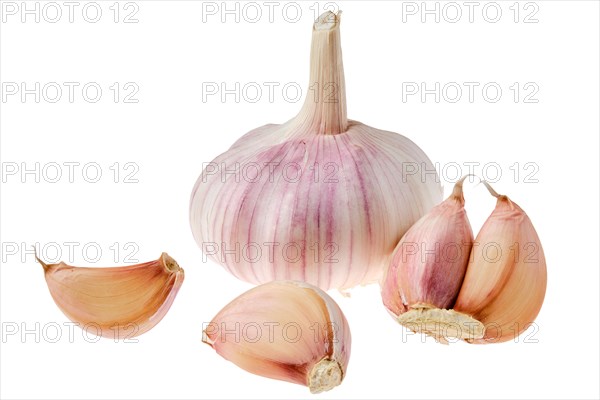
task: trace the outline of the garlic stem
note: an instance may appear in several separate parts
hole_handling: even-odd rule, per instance
[[[310,62],[310,70],[309,89],[303,106],[295,121],[299,124],[294,131],[299,132],[308,132],[315,134],[335,135],[347,131],[348,127],[346,104],[345,83],[342,58],[340,28],[339,29],[341,11],[337,15],[329,11],[320,16],[315,22],[313,28]]]
[[[485,185],[486,189],[487,188],[491,195],[497,199],[497,204],[501,203],[502,202],[506,202],[511,211],[513,211],[517,210],[517,214],[519,209],[519,208],[515,206],[508,196],[504,195],[498,194],[487,181],[483,180],[480,181]]]
[[[488,190],[492,196],[497,198],[501,197],[491,186],[487,181],[483,180],[481,180],[481,181],[485,186]]]
[[[463,182],[469,177],[474,177],[478,178],[481,182],[480,178],[473,174],[466,174],[459,180],[455,183],[451,196],[459,200],[462,205],[464,205]]]

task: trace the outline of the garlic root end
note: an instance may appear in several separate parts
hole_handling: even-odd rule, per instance
[[[441,343],[447,344],[450,337],[467,341],[484,338],[485,332],[485,326],[479,321],[466,314],[450,310],[428,307],[424,307],[414,307],[407,312],[400,315],[397,319],[399,323],[416,333],[424,333],[434,338]]]
[[[212,341],[204,329],[202,332],[202,342],[208,345],[213,348],[215,347],[213,346],[215,342],[216,341]]]
[[[340,11],[336,14],[331,11],[326,11],[318,17],[313,26],[314,30],[330,30],[335,29],[338,25],[342,12]]]
[[[343,370],[339,363],[334,359],[323,358],[323,359],[313,366],[308,377],[308,386],[312,394],[314,394],[330,390],[340,384],[343,378]]]
[[[176,261],[170,256],[167,253],[163,252],[160,257],[163,264],[165,268],[168,272],[177,272],[182,271],[182,269]]]

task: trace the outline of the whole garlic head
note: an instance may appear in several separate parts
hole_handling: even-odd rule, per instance
[[[442,192],[438,177],[430,173],[435,168],[424,152],[408,138],[395,133],[379,130],[347,118],[339,24],[341,15],[327,12],[314,23],[312,38],[310,79],[311,89],[299,114],[287,123],[265,125],[244,135],[226,152],[207,165],[195,185],[190,201],[190,223],[196,241],[205,254],[242,280],[257,284],[277,280],[295,280],[304,281],[326,290],[333,288],[343,289],[378,281],[396,244],[411,225],[441,200]],[[414,170],[429,171],[426,177]]]

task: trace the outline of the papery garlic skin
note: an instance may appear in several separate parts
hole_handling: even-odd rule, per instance
[[[295,280],[308,282],[325,290],[332,288],[345,289],[379,280],[395,246],[411,225],[441,200],[441,187],[433,165],[423,151],[406,137],[390,132],[379,130],[346,118],[345,88],[340,42],[339,15],[327,12],[318,19],[313,30],[310,81],[312,87],[298,116],[282,125],[267,125],[252,131],[242,137],[225,153],[216,158],[203,172],[193,189],[190,205],[190,224],[196,241],[206,255],[223,266],[236,277],[255,284],[276,280]],[[239,174],[230,173],[237,168]]]
[[[463,184],[466,177],[456,183],[452,194],[444,201],[435,207],[412,226],[400,241],[394,252],[390,265],[382,282],[382,298],[385,306],[398,321],[413,331],[426,333],[443,342],[449,336],[463,338],[482,337],[482,327],[480,323],[468,317],[449,311],[453,306],[463,282],[473,242],[473,233],[464,207]]]
[[[409,263],[393,262],[383,282],[382,295],[386,306],[399,322],[414,331],[425,333],[446,344],[449,337],[459,338],[471,343],[485,344],[502,342],[514,339],[531,325],[540,311],[546,291],[547,275],[545,258],[539,238],[530,219],[523,210],[506,196],[497,194],[487,183],[483,182],[497,201],[496,207],[484,224],[473,243],[462,283],[455,302],[439,306],[431,292],[429,279],[420,279],[422,274],[414,274],[414,266],[423,266],[419,262],[409,258]],[[445,240],[454,236],[460,240],[460,231],[447,235],[443,225],[429,221],[440,229],[426,240],[433,241],[438,234]],[[412,230],[427,232],[418,222],[401,241],[422,240]],[[451,274],[441,283],[453,287],[459,281]],[[439,214],[447,200],[429,214]],[[442,304],[443,297],[438,297],[437,301]],[[429,215],[421,220],[428,221]],[[409,272],[403,274],[403,268]]]
[[[166,314],[173,302],[184,279],[184,273],[175,260],[163,252],[158,260],[135,265],[119,267],[80,267],[70,266],[62,262],[55,264],[47,264],[37,258],[44,269],[45,277],[50,293],[56,304],[67,317],[81,328],[90,327],[90,331],[104,337],[114,339],[126,339],[138,336],[153,328]]]
[[[473,233],[464,208],[464,198],[462,189],[463,181],[459,181],[455,187],[452,194],[443,202],[435,207],[412,226],[398,244],[383,283],[384,304],[397,316],[418,304],[422,304],[444,309],[452,307],[460,289],[466,270],[473,241]]]
[[[485,337],[471,341],[479,344],[503,342],[514,339],[532,324],[541,308],[545,295],[547,280],[546,260],[539,237],[530,219],[520,207],[506,196],[494,194],[498,198],[496,208],[484,224],[477,236],[465,278],[454,308],[455,311],[473,316],[485,325]]]
[[[203,341],[216,350],[218,354],[242,368],[254,374],[308,386],[313,394],[328,390],[340,384],[345,376],[350,354],[351,338],[349,326],[339,306],[322,290],[303,282],[277,281],[258,286],[244,293],[224,307],[203,330]]]

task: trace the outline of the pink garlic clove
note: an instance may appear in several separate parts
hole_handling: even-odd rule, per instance
[[[308,386],[313,394],[328,390],[340,384],[345,376],[350,354],[351,337],[347,321],[336,303],[323,291],[307,283],[287,281],[275,281],[254,288],[239,296],[222,309],[203,329],[203,341],[208,344],[223,357],[249,372],[266,377]]]

